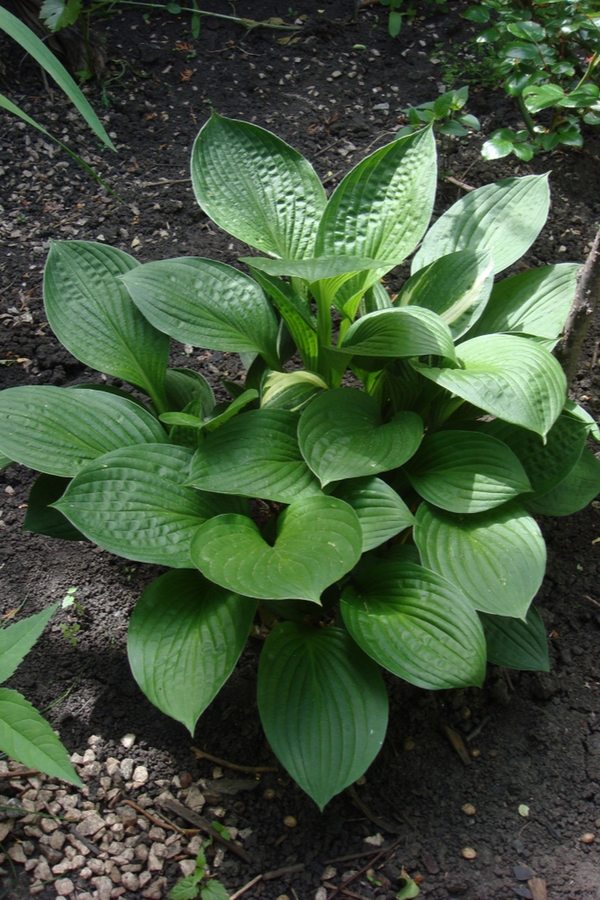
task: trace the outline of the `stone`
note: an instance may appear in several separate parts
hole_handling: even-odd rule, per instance
[[[140,786],[146,784],[149,778],[149,774],[147,768],[143,766],[137,766],[133,773],[133,778],[134,786]]]
[[[126,758],[121,761],[120,766],[120,771],[121,775],[125,781],[129,781],[133,773],[134,763],[131,758]]]
[[[9,848],[7,852],[12,861],[16,863],[24,864],[26,861],[26,857],[22,845],[17,843],[13,845]]]
[[[125,889],[134,893],[139,890],[139,878],[135,873],[131,872],[123,872],[121,878],[121,884]]]
[[[112,881],[106,876],[92,878],[92,882],[95,886],[98,893],[98,900],[111,900],[111,893],[114,886]]]
[[[195,870],[196,866],[195,860],[191,859],[184,859],[179,861],[179,866],[183,876],[187,877],[193,874]]]
[[[61,851],[65,842],[66,838],[65,834],[59,831],[56,831],[50,835],[49,846],[51,846],[54,850]]]
[[[42,881],[50,881],[52,877],[51,869],[47,861],[44,857],[40,857],[34,870],[33,875],[35,879]]]
[[[68,878],[64,878],[62,879],[57,879],[54,884],[54,887],[57,894],[63,896],[68,896],[74,892],[75,888],[72,880]]]
[[[101,829],[105,827],[105,821],[96,813],[92,813],[86,816],[78,825],[76,831],[80,835],[89,837],[97,834]]]
[[[142,897],[147,898],[147,900],[163,900],[167,881],[165,877],[159,877],[152,882],[142,893]]]

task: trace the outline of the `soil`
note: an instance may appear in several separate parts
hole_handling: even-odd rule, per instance
[[[87,88],[119,152],[103,151],[60,94],[43,85],[38,69],[9,39],[0,35],[1,90],[83,155],[119,196],[111,195],[42,135],[6,114],[0,113],[0,231],[4,248],[0,267],[0,384],[70,384],[99,378],[60,347],[46,323],[41,296],[42,271],[50,240],[74,238],[109,242],[143,261],[180,255],[205,256],[233,264],[246,248],[214,226],[194,202],[187,171],[192,141],[212,109],[268,127],[311,159],[328,190],[369,151],[393,138],[407,106],[435,98],[444,85],[444,55],[465,47],[472,25],[459,17],[461,5],[425,6],[395,41],[387,34],[385,9],[370,6],[351,22],[351,0],[295,0],[290,9],[270,0],[239,0],[235,14],[255,18],[307,16],[298,35],[262,28],[250,31],[223,20],[204,18],[199,36],[193,39],[188,17],[116,7],[94,26],[109,59],[104,84]],[[258,790],[222,799],[225,824],[252,830],[245,841],[251,865],[227,854],[218,874],[231,894],[260,873],[303,864],[302,870],[255,883],[244,898],[315,898],[328,861],[375,849],[364,839],[381,833],[383,854],[375,863],[375,881],[359,876],[340,897],[395,897],[402,869],[421,879],[421,893],[432,900],[508,900],[542,896],[540,883],[526,884],[533,874],[545,882],[549,900],[597,900],[600,895],[600,503],[576,515],[543,523],[549,551],[548,574],[537,599],[550,638],[551,674],[509,673],[491,666],[483,690],[426,692],[390,678],[391,724],[383,749],[357,790],[363,809],[345,792],[333,799],[322,814],[282,770],[262,776]],[[143,792],[152,798],[176,778],[213,778],[214,763],[193,757],[187,732],[148,703],[131,677],[125,652],[128,617],[142,589],[162,570],[113,557],[93,545],[65,542],[21,532],[32,474],[14,465],[1,474],[0,612],[37,612],[75,587],[82,612],[60,611],[10,683],[46,714],[71,752],[84,753],[91,738],[97,761],[128,756],[151,773]],[[472,88],[468,109],[482,120],[482,133],[443,147],[437,214],[464,193],[456,181],[476,186],[511,175],[549,170],[554,202],[548,224],[525,261],[528,266],[584,259],[600,219],[600,138],[587,133],[585,151],[557,151],[526,164],[513,159],[485,164],[478,150],[493,128],[518,121],[503,92]],[[254,699],[259,643],[250,643],[233,675],[200,721],[192,743],[223,760],[260,767],[276,763],[262,732]],[[600,322],[592,325],[572,394],[600,419],[600,376],[597,360]],[[237,378],[241,373],[235,357],[174,344],[172,364],[198,368],[220,390],[219,377]],[[4,862],[4,898],[28,897],[32,874]],[[464,737],[471,763],[464,764],[448,739],[445,725]],[[338,887],[344,871],[368,864],[368,858],[338,862],[330,883]],[[182,873],[174,860],[165,864],[166,892]],[[87,799],[99,802],[101,788],[93,775],[88,778]],[[73,899],[95,888],[73,875]],[[229,14],[228,4],[205,0],[203,8]],[[57,896],[50,883],[37,895],[44,900]],[[22,824],[12,819],[12,838],[23,838]],[[129,751],[120,742],[128,732],[137,737]],[[60,625],[81,626],[71,641]],[[477,851],[472,861],[460,856],[466,846]],[[582,843],[583,833],[597,833],[596,842]],[[476,806],[475,816],[461,811],[466,802]],[[3,793],[16,797],[19,791],[5,783]],[[331,885],[316,897],[334,897]],[[125,900],[143,895],[122,889]],[[285,816],[294,816],[296,828],[284,824]]]

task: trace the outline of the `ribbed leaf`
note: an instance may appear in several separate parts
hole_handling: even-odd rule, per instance
[[[414,517],[404,502],[396,492],[381,479],[374,477],[366,477],[346,480],[337,485],[334,491],[334,495],[349,504],[355,511],[359,519],[363,536],[363,553],[377,547],[403,530],[414,525]]]
[[[586,507],[600,492],[600,461],[588,448],[584,448],[579,460],[563,481],[547,493],[530,500],[526,500],[524,504],[533,515],[568,516]]]
[[[202,414],[209,415],[215,405],[214,396],[210,384],[199,372],[185,368],[167,369],[165,380],[165,389],[169,410],[181,411],[191,402],[200,397]]]
[[[497,616],[480,613],[487,646],[487,654],[489,662],[507,668],[526,671],[549,671],[548,647],[544,624],[539,613],[535,607],[531,606],[528,611],[526,621],[509,617]]]
[[[243,512],[245,506],[235,498],[204,494],[186,486],[192,452],[183,447],[157,444],[113,451],[100,457],[81,471],[55,506],[88,538],[108,550],[130,559],[182,568],[191,568],[189,550],[192,534],[206,519],[224,512]]]
[[[585,424],[586,429],[588,436],[598,442],[600,442],[600,427],[596,421],[587,410],[569,399],[567,399],[564,408],[564,412],[581,421]]]
[[[439,573],[459,587],[471,601],[476,609],[493,614],[524,618],[530,603],[540,586],[544,575],[546,559],[546,549],[542,535],[534,519],[520,507],[511,503],[494,510],[473,515],[457,515],[440,510],[424,502],[417,511],[414,538],[425,566]]]
[[[547,435],[563,407],[566,393],[566,379],[558,362],[548,351],[531,340],[513,335],[495,334],[475,338],[460,345],[458,349],[459,358],[462,368],[448,369],[431,368],[421,363],[415,363],[415,368],[424,376],[488,413],[542,435]]]
[[[319,376],[309,371],[300,370],[292,372],[270,372],[263,383],[261,403],[261,408],[284,409],[294,412],[300,412],[315,395],[328,388],[326,382]]]
[[[317,368],[319,353],[318,339],[316,329],[316,319],[305,299],[297,294],[292,285],[277,277],[269,275],[251,267],[252,274],[269,297],[280,314],[301,356],[304,365],[310,370]]]
[[[552,339],[560,334],[573,302],[579,265],[567,263],[558,265],[535,268],[503,280],[494,285],[487,305],[481,317],[469,333],[469,337],[496,332],[509,332],[535,335]]]
[[[142,594],[131,617],[128,633],[128,656],[134,677],[149,700],[163,712],[180,722],[193,734],[197,720],[229,677],[248,637],[256,609],[256,601],[226,591],[207,581],[195,570],[171,570],[152,582]]]
[[[298,445],[297,432],[298,416],[290,411],[278,409],[262,409],[250,411],[229,421],[207,437],[200,445],[194,457],[188,482],[200,489],[220,493],[233,494],[285,502],[319,493],[319,485],[303,458]]]
[[[350,276],[364,270],[381,269],[382,264],[381,260],[353,256],[349,254],[337,257],[322,257],[298,259],[276,259],[261,257],[241,257],[239,262],[244,262],[254,270],[260,271],[271,276],[287,276],[301,278],[310,284],[320,280],[338,278],[344,275]],[[390,268],[395,264],[395,260],[389,260]]]
[[[103,391],[71,390],[45,385],[10,388],[0,393],[0,420],[3,424],[0,434],[0,449],[17,462],[39,471],[65,477],[73,476],[88,461],[116,448],[168,441],[168,437],[158,421],[143,407],[122,397]]]
[[[346,631],[335,627],[315,629],[293,622],[282,622],[270,634],[261,653],[258,678],[258,706],[267,740],[283,765],[304,791],[313,798],[321,810],[331,798],[357,779],[367,768],[380,750],[386,733],[388,714],[387,694],[379,668],[354,642]]]
[[[375,474],[401,466],[414,454],[422,438],[423,422],[415,412],[399,412],[389,423],[383,424],[376,402],[366,393],[349,387],[324,392],[314,398],[302,414],[298,427],[298,439],[302,455],[323,486],[337,480]]]
[[[155,329],[133,304],[119,277],[139,266],[138,262],[126,253],[102,244],[83,241],[52,242],[44,273],[44,303],[50,326],[63,345],[75,356],[87,365],[138,386],[153,398],[162,396],[163,384],[168,360],[169,346],[168,338]]]
[[[6,681],[14,672],[25,656],[33,646],[43,631],[47,623],[60,604],[56,603],[40,612],[0,629],[0,683]]]
[[[192,184],[197,201],[210,218],[229,233],[263,252],[281,257],[300,258],[312,255],[317,227],[326,203],[324,190],[312,167],[300,154],[270,132],[251,124],[222,117],[213,112],[210,119],[200,131],[193,148],[191,166]]]
[[[367,576],[356,585],[348,585],[342,594],[341,610],[344,621],[353,638],[366,653],[391,672],[420,687],[435,690],[482,684],[485,676],[485,642],[478,616],[470,602],[455,585],[428,569],[406,562],[393,562],[369,566]]]
[[[122,278],[134,302],[141,312],[155,327],[182,342],[206,348],[237,352],[257,352],[263,354],[274,368],[279,363],[276,350],[277,324],[275,315],[264,293],[254,280],[230,266],[207,259],[186,257],[177,259],[150,262],[133,269]]]
[[[71,764],[67,752],[50,726],[24,697],[16,691],[0,687],[0,749],[10,757],[17,760],[27,767],[33,768],[74,785],[82,788],[82,783]]]
[[[191,549],[192,561],[208,579],[234,592],[261,599],[304,599],[319,603],[322,592],[354,567],[362,552],[362,532],[357,515],[349,505],[334,497],[320,495],[294,501],[278,518],[276,540],[272,546],[264,540],[255,522],[246,516],[234,515],[220,515],[201,526],[194,535]]]
[[[416,306],[378,310],[361,317],[349,328],[340,346],[340,350],[359,356],[374,356],[398,358],[426,355],[434,355],[446,357],[452,360],[456,358],[452,336],[447,324],[436,313]]]
[[[488,300],[493,283],[493,256],[490,250],[465,250],[451,253],[438,259],[421,269],[408,279],[396,301],[397,307],[417,306],[429,309],[436,313],[449,325],[454,341],[466,333],[482,314]]]
[[[2,454],[0,454],[0,471],[2,471],[6,468],[13,464],[13,460]]]
[[[444,255],[459,250],[491,250],[493,254],[495,273],[500,272],[519,259],[532,245],[546,221],[549,205],[548,175],[531,175],[518,178],[512,178],[484,186],[464,196],[439,218],[426,235],[420,248],[413,260],[411,272],[415,272]]]
[[[502,442],[485,434],[469,431],[440,431],[426,436],[414,457],[409,462],[405,471],[412,485],[419,494],[431,503],[451,512],[462,513],[475,513],[494,508],[531,489],[527,475],[517,456]]]
[[[69,484],[71,479],[42,473],[37,478],[28,496],[27,509],[22,530],[66,540],[85,541],[85,536],[74,527],[59,510],[50,506],[61,498]]]

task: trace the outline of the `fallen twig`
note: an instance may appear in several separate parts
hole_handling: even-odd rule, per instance
[[[31,776],[39,775],[40,774],[39,770],[31,769],[24,769],[20,770],[16,770],[5,772],[0,773],[0,779],[4,779],[16,777]]]
[[[469,742],[481,732],[484,727],[492,718],[491,714],[485,716],[477,726],[470,732],[465,737],[465,741]]]
[[[229,896],[229,900],[236,900],[256,884],[263,879],[263,875],[259,874],[245,885]]]
[[[228,768],[233,770],[257,774],[269,772],[274,772],[278,771],[276,767],[256,766],[246,766],[229,762],[212,755],[192,746],[191,749],[197,759],[206,759],[214,763]]]
[[[198,832],[198,828],[194,829],[183,829],[173,823],[168,819],[161,815],[160,819],[156,817],[140,806],[133,801],[127,799],[122,802],[131,807],[147,818],[151,822],[159,827],[166,828],[185,835],[194,834]]]
[[[464,765],[471,765],[471,759],[467,751],[461,736],[448,726],[443,726],[443,730],[447,737],[459,756]]]
[[[347,855],[328,860],[325,863],[325,865],[333,865],[337,863],[369,858],[373,856],[377,856],[380,852],[380,850],[372,850],[374,851],[369,851]]]
[[[392,833],[399,834],[400,830],[398,827],[384,819],[372,813],[361,798],[359,796],[354,785],[352,783],[346,790],[363,814],[378,827],[385,831]]]
[[[468,184],[463,181],[457,179],[452,176],[445,176],[444,181],[452,184],[462,189],[467,192],[472,192],[476,188]]]
[[[374,859],[370,861],[361,869],[349,878],[341,885],[333,889],[333,891],[327,896],[326,900],[331,900],[358,878],[366,872],[370,868],[381,858],[389,854],[400,844],[403,839],[399,838],[388,847],[380,851]]]
[[[164,808],[177,815],[189,822],[208,835],[212,837],[214,841],[231,851],[245,862],[249,863],[253,861],[247,851],[236,842],[232,840],[227,840],[213,827],[209,821],[176,801],[168,798],[160,801],[160,805]]]
[[[303,871],[305,867],[305,864],[294,864],[271,871],[262,876],[264,881],[274,880],[288,874],[291,874]]]

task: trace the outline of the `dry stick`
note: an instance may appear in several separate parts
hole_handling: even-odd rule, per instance
[[[176,801],[168,799],[164,799],[159,803],[162,807],[179,816],[210,836],[218,843],[235,854],[248,864],[253,861],[246,850],[233,840],[226,840],[211,824],[207,819],[188,809]]]
[[[224,760],[207,753],[192,746],[191,749],[198,759],[206,759],[218,765],[226,767],[230,769],[247,773],[257,774],[278,771],[276,767],[254,766],[246,766],[233,763]]]
[[[327,896],[326,900],[334,900],[332,899],[345,888],[362,875],[370,868],[381,858],[389,854],[402,842],[403,838],[399,838],[388,847],[378,853],[376,857],[343,883],[340,887],[334,888],[332,892]]]
[[[23,769],[21,770],[17,770],[0,773],[0,779],[12,778],[14,777],[33,776],[40,774],[39,770],[31,769]]]
[[[236,900],[260,881],[261,881],[263,877],[261,873],[237,891],[230,895],[229,900]]]
[[[160,181],[154,182],[146,182],[142,183],[141,187],[144,188],[172,184],[176,184],[187,183],[191,181],[191,178],[187,178],[175,179],[164,179]]]
[[[462,189],[467,192],[471,192],[476,189],[472,186],[451,176],[445,176],[444,181],[452,184]]]
[[[304,870],[306,864],[294,864],[271,871],[264,874],[263,878],[265,881],[274,880],[288,874],[292,874],[300,872]]]
[[[600,602],[599,602],[588,595],[584,595],[585,599],[589,600],[591,603],[599,607],[600,607]]]
[[[400,833],[400,829],[395,825],[372,813],[361,798],[359,796],[353,783],[346,789],[356,805],[367,818],[380,828],[388,832],[397,834]]]
[[[377,855],[381,852],[378,850],[373,850],[373,851],[351,854],[328,860],[325,863],[325,865],[333,865],[337,863],[369,858]]]
[[[123,801],[125,804],[130,806],[144,816],[151,822],[159,827],[166,828],[185,835],[196,834],[199,829],[183,829],[171,822],[171,821],[162,815],[160,819],[147,812],[147,811],[133,801],[127,799]]]
[[[565,373],[568,386],[572,383],[577,373],[582,346],[594,313],[600,304],[600,228],[597,233],[591,250],[584,265],[578,274],[575,296],[565,326],[562,338],[554,353]]]

